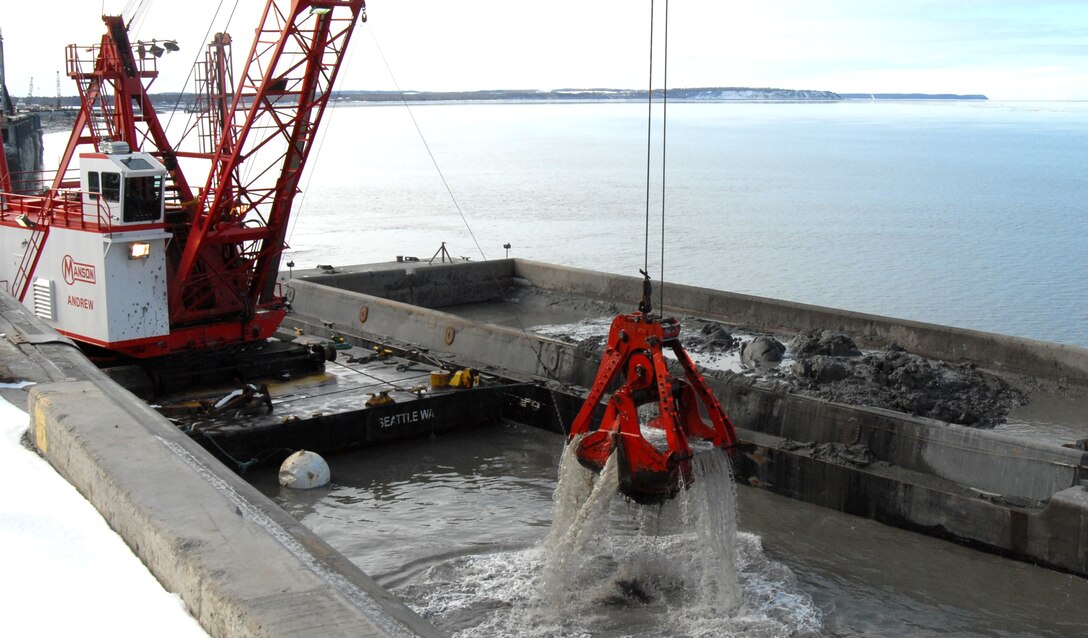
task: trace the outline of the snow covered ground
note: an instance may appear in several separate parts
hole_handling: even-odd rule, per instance
[[[207,635],[189,614],[179,596],[167,592],[90,504],[42,458],[23,447],[19,442],[28,426],[28,414],[0,397],[0,529],[0,600],[5,611],[0,621],[3,635],[18,636],[88,635],[182,637]],[[0,388],[25,385],[0,384]]]

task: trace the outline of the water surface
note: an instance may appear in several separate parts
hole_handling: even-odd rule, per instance
[[[893,103],[848,102],[800,104],[669,104],[664,273],[671,281],[1034,338],[1088,346],[1088,220],[1088,103],[943,102]],[[644,104],[416,104],[411,111],[443,175],[439,174],[403,105],[333,109],[289,240],[298,266],[388,260],[399,253],[429,258],[445,240],[455,256],[500,258],[509,242],[514,256],[634,275],[644,262],[646,194],[646,109]],[[660,145],[654,143],[650,271],[660,276]]]
[[[746,605],[733,616],[698,616],[698,607],[676,604],[679,631],[673,633],[644,605],[605,596],[598,590],[585,590],[577,622],[558,625],[566,635],[723,635],[723,626],[741,636],[1076,636],[1083,626],[1083,602],[1088,600],[1088,581],[777,496],[760,489],[737,486],[739,561]],[[247,477],[289,512],[442,628],[464,635],[539,635],[540,623],[556,622],[532,602],[540,592],[563,437],[515,424],[460,432],[329,457],[334,481],[329,487],[305,492],[279,488],[270,469]],[[639,564],[643,574],[670,574],[670,560],[653,561],[647,555]],[[618,550],[591,546],[583,560],[610,561]],[[674,545],[671,563],[682,564],[687,553]],[[641,551],[645,548],[630,540],[629,547]]]

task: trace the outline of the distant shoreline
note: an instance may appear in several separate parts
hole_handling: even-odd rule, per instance
[[[591,88],[586,89],[527,90],[515,89],[464,91],[388,91],[344,90],[336,91],[329,97],[332,105],[411,102],[458,103],[577,103],[646,101],[647,97],[646,89],[615,89]],[[698,87],[668,89],[668,100],[680,102],[737,103],[818,103],[852,101],[988,101],[988,96],[977,94],[874,93],[835,93],[830,91],[735,87]],[[158,109],[192,109],[197,101],[193,93],[152,93],[152,100]],[[48,111],[62,111],[79,108],[78,96],[68,96],[60,98],[34,98],[31,110]],[[659,100],[665,98],[665,91],[654,89],[653,97]]]
[[[497,103],[504,102],[577,103],[611,101],[644,101],[648,98],[646,89],[623,89],[589,88],[545,90],[512,89],[465,91],[389,91],[345,90],[334,91],[330,99],[333,104],[358,103],[431,102],[447,102]],[[727,87],[669,88],[667,95],[669,100],[688,102],[839,102],[849,100],[988,100],[984,95],[929,94],[913,93],[841,94],[828,91],[766,88]],[[151,96],[157,105],[178,104],[184,108],[192,104],[195,98],[192,94],[161,93]],[[652,97],[663,100],[665,93],[660,89],[655,89]]]
[[[611,89],[559,89],[550,91],[530,90],[497,90],[450,92],[424,91],[338,91],[332,96],[335,102],[398,102],[403,100],[415,102],[447,102],[460,101],[481,102],[498,101],[582,102],[647,100],[647,90]],[[933,94],[911,93],[841,94],[827,91],[761,88],[727,87],[672,88],[667,93],[670,100],[693,102],[827,102],[850,100],[989,100],[985,95]],[[655,88],[654,98],[664,98],[665,92]]]
[[[844,93],[839,95],[844,99],[851,100],[965,100],[988,101],[989,99],[986,95],[976,94],[935,94],[913,93]]]

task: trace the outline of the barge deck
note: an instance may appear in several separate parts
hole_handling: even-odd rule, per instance
[[[155,407],[221,461],[242,471],[254,464],[278,464],[299,448],[325,454],[406,438],[435,435],[446,431],[497,424],[503,419],[505,403],[518,400],[531,390],[527,384],[489,374],[472,373],[474,387],[434,386],[434,374],[444,381],[451,372],[438,372],[457,365],[423,352],[379,346],[369,348],[342,343],[322,372],[280,379],[260,386],[248,383],[180,392],[158,398]],[[306,336],[296,338],[305,345],[327,346],[329,342]]]

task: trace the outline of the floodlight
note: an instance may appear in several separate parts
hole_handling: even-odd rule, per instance
[[[131,242],[130,247],[129,258],[134,260],[145,259],[150,256],[150,243],[146,242]]]

